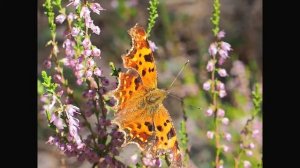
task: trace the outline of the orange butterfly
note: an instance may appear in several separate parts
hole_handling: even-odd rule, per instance
[[[132,47],[128,53],[122,56],[124,67],[129,69],[126,73],[121,72],[119,75],[119,87],[114,91],[114,95],[118,101],[116,109],[117,112],[114,120],[113,120],[126,135],[126,144],[131,143],[137,144],[142,151],[150,152],[153,156],[157,156],[162,153],[170,153],[170,159],[173,166],[177,167],[181,167],[182,161],[174,126],[173,125],[172,120],[167,110],[162,103],[168,93],[166,90],[160,89],[157,88],[157,74],[156,67],[152,50],[150,49],[145,30],[137,24],[132,28],[128,32],[132,39]]]

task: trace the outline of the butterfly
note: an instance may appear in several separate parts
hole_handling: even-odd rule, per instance
[[[124,67],[128,69],[127,72],[119,72],[119,83],[117,89],[113,91],[114,96],[117,100],[115,119],[114,117],[113,122],[119,126],[119,128],[126,134],[126,140],[125,144],[134,143],[143,151],[149,152],[156,157],[157,156],[163,153],[168,153],[170,157],[171,165],[175,165],[175,167],[181,167],[182,163],[181,155],[174,126],[168,111],[164,106],[162,102],[168,96],[168,92],[169,91],[157,88],[157,69],[155,63],[154,56],[147,39],[147,35],[143,27],[137,24],[128,31],[128,32],[132,39],[132,47],[127,54],[122,55]]]

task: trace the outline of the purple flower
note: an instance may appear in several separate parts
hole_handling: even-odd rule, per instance
[[[215,56],[218,50],[217,49],[217,44],[216,43],[212,43],[211,45],[210,43],[209,49],[209,53],[211,56]]]
[[[223,30],[221,31],[217,34],[217,38],[220,39],[224,38],[225,36],[225,32]]]
[[[208,139],[213,139],[214,135],[214,132],[210,131],[207,131],[207,135]]]
[[[77,16],[71,12],[71,14],[70,12],[67,18],[68,18],[68,20],[72,21],[77,18]]]
[[[209,108],[205,111],[205,115],[208,116],[212,116],[213,112],[213,109],[211,108]]]
[[[251,142],[249,145],[250,150],[251,149],[254,149],[255,148],[255,144]]]
[[[232,50],[231,47],[232,46],[228,43],[223,41],[221,43],[221,49],[225,51],[229,51]]]
[[[73,4],[73,5],[77,10],[78,5],[79,7],[80,0],[69,0],[72,2],[68,4],[67,7],[72,4]]]
[[[83,51],[83,55],[87,57],[91,56],[92,52],[91,50],[87,49]]]
[[[243,164],[244,168],[251,168],[251,163],[249,161],[245,160],[244,162],[243,160]]]
[[[88,78],[92,76],[93,73],[92,70],[88,70],[86,73],[86,77]]]
[[[225,133],[225,138],[227,141],[231,141],[232,136],[231,135],[230,133]]]
[[[224,117],[225,113],[226,112],[222,109],[220,107],[217,111],[217,116],[220,117]]]
[[[100,28],[99,27],[92,24],[91,27],[91,28],[93,32],[94,33],[98,35],[100,34]]]
[[[214,70],[215,66],[214,60],[210,60],[207,65],[206,68],[208,72],[212,72]]]
[[[219,68],[218,73],[221,77],[226,77],[228,75],[225,69],[220,69]]]
[[[85,18],[89,18],[90,16],[90,9],[89,11],[88,7],[84,6],[85,7],[82,7],[80,14],[80,18],[84,17]]]
[[[102,77],[101,80],[101,81],[104,86],[108,86],[109,85],[109,81],[106,77]]]
[[[96,47],[94,47],[92,51],[92,55],[96,57],[99,57],[101,54],[101,50]]]
[[[56,22],[61,24],[62,23],[63,23],[66,18],[66,16],[62,14],[58,15],[56,18]]]
[[[73,37],[78,35],[80,33],[80,29],[76,27],[73,27],[71,33]]]
[[[57,137],[49,136],[48,141],[47,140],[46,144],[54,144],[58,142],[58,138]]]
[[[253,154],[254,153],[250,150],[246,150],[246,155],[248,156],[252,156]]]
[[[62,119],[60,117],[56,116],[54,112],[53,112],[51,116],[51,117],[50,123],[54,122],[53,123],[58,129],[62,130],[64,127],[64,123]]]
[[[220,57],[225,60],[226,59],[230,56],[228,56],[228,51],[221,49],[220,48],[219,53]]]
[[[93,68],[95,64],[95,61],[92,59],[88,59],[87,62],[89,68]]]
[[[79,115],[79,108],[73,105],[69,105],[71,104],[67,105],[65,111],[67,116],[69,129],[69,133],[74,139],[77,145],[81,144],[81,140],[78,134],[79,125],[79,121],[78,119],[74,117],[74,113],[78,113]]]
[[[228,118],[224,118],[223,117],[222,122],[224,125],[228,125],[229,121],[229,119]]]
[[[102,72],[98,67],[94,69],[94,74],[99,77],[102,75]]]
[[[100,14],[100,10],[104,10],[100,5],[99,3],[91,3],[90,7],[92,11],[98,14],[99,16]]]
[[[113,107],[115,105],[116,101],[113,97],[110,97],[108,101],[107,100],[107,105]]]
[[[91,46],[91,42],[89,38],[85,38],[82,42],[82,46],[83,45],[85,49],[89,49]]]
[[[219,97],[222,98],[226,96],[227,94],[225,90],[220,90],[219,93]]]
[[[222,82],[218,81],[216,87],[217,90],[225,90],[225,86]]]
[[[46,59],[43,64],[46,69],[50,69],[51,67],[51,60],[50,59]]]
[[[252,133],[252,136],[253,138],[258,136],[259,134],[259,130],[258,129],[254,129]]]
[[[224,152],[228,152],[229,151],[229,147],[227,145],[223,145],[223,148]]]
[[[203,85],[203,89],[207,91],[210,90],[211,86],[211,81],[209,80],[210,81],[206,81]]]
[[[153,52],[158,49],[158,48],[155,43],[149,40],[148,40],[150,48],[152,51]]]

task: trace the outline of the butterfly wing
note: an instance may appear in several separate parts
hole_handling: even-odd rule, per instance
[[[157,86],[157,74],[156,67],[152,50],[151,49],[147,40],[146,33],[144,29],[144,28],[137,24],[134,27],[129,30],[129,35],[131,36],[132,40],[132,47],[128,53],[122,56],[124,65],[124,67],[128,68],[132,68],[136,70],[140,76],[142,80],[143,84],[145,88],[156,88]]]
[[[172,161],[176,163],[177,165],[182,163],[181,162],[181,157],[180,150],[178,144],[176,133],[172,120],[166,108],[161,104],[157,111],[153,114],[153,119],[155,127],[155,131],[156,149],[154,150],[163,151],[170,151],[173,156]]]
[[[126,73],[120,72],[119,75],[119,84],[118,88],[114,91],[114,95],[115,97],[118,101],[117,108],[118,108],[117,111],[124,108],[129,100],[136,94],[136,92],[142,93],[144,89],[143,88],[141,79],[135,70],[129,69]]]

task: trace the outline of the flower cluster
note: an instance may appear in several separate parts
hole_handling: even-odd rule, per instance
[[[208,117],[214,116],[216,119],[215,126],[215,130],[211,130],[207,131],[207,135],[208,139],[215,139],[216,146],[217,150],[216,163],[216,167],[223,167],[223,162],[219,160],[218,154],[222,148],[224,152],[228,152],[230,150],[228,146],[220,142],[222,136],[226,141],[231,141],[231,134],[222,130],[219,125],[219,121],[223,126],[229,125],[229,119],[225,115],[225,110],[220,107],[220,105],[217,105],[217,97],[222,98],[226,96],[227,94],[224,83],[217,78],[216,75],[217,73],[221,79],[229,75],[226,70],[220,67],[225,61],[229,56],[229,51],[231,51],[231,45],[228,43],[221,40],[225,37],[225,31],[220,31],[217,35],[217,41],[210,44],[208,51],[211,58],[207,64],[206,69],[211,75],[211,79],[210,79],[203,83],[203,89],[211,93],[212,100],[212,104],[206,109],[205,114]]]
[[[48,143],[56,146],[69,157],[76,157],[80,161],[88,160],[91,163],[100,167],[125,167],[124,164],[117,160],[115,156],[119,155],[119,149],[124,141],[124,135],[117,130],[116,126],[111,124],[111,121],[107,118],[108,106],[113,106],[116,100],[104,96],[109,90],[108,85],[110,84],[109,80],[102,74],[102,70],[96,64],[95,59],[101,58],[101,50],[92,44],[91,39],[91,33],[98,35],[100,34],[100,28],[94,24],[90,14],[93,12],[99,15],[100,11],[104,10],[99,3],[76,0],[70,0],[70,2],[66,7],[71,8],[75,8],[74,12],[66,13],[65,8],[61,8],[61,4],[56,4],[60,10],[60,14],[55,18],[55,22],[59,24],[66,24],[65,39],[62,45],[64,52],[62,59],[50,57],[44,62],[45,68],[49,69],[53,68],[55,73],[53,76],[54,84],[51,80],[51,76],[47,76],[46,72],[42,72],[44,81],[43,85],[47,91],[41,98],[44,104],[43,110],[48,120],[50,128],[55,130],[55,135],[49,137]],[[63,69],[62,65],[71,69],[76,79],[76,83],[85,87],[82,95],[84,103],[80,103],[74,98],[73,91],[62,73]],[[53,36],[52,45],[56,45],[55,36]],[[53,47],[52,53],[54,49],[58,54],[58,47]],[[95,120],[87,120],[91,117],[95,117]],[[47,1],[48,8],[52,4]]]
[[[99,15],[101,10],[104,10],[99,3],[88,3],[83,5],[79,2],[75,0],[70,3],[75,7],[81,6],[80,12],[76,13],[69,13],[67,17],[61,17],[62,14],[57,16],[56,19],[60,21],[57,23],[62,23],[67,18],[68,30],[66,34],[66,39],[63,43],[63,47],[65,50],[65,57],[62,61],[66,67],[67,66],[73,70],[75,75],[77,79],[77,84],[80,85],[87,79],[92,77],[92,75],[101,76],[102,74],[101,70],[96,65],[94,59],[95,57],[101,58],[101,50],[92,44],[90,40],[90,36],[87,31],[92,30],[93,33],[99,35],[100,33],[100,28],[94,24],[93,20],[92,20],[90,15],[91,11]],[[85,30],[79,26],[84,22]]]

